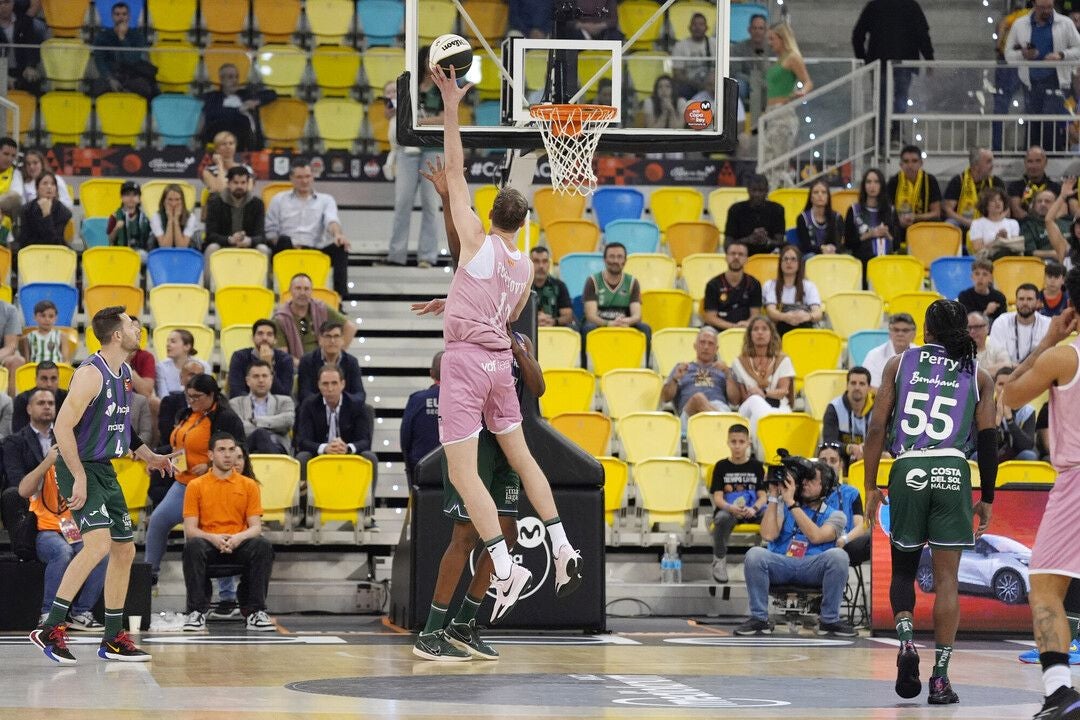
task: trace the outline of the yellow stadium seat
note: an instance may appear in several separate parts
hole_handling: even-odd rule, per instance
[[[315,102],[313,112],[319,135],[327,149],[338,149],[351,151],[360,136],[364,113],[364,106],[357,101],[347,98],[324,98]]]
[[[744,267],[744,272],[758,280],[762,287],[770,280],[776,280],[778,271],[779,256],[772,254],[757,254],[749,257]]]
[[[74,284],[77,255],[73,250],[63,246],[41,245],[31,245],[18,250],[18,278],[20,286],[35,282],[48,282],[68,284]]]
[[[646,339],[644,333],[633,328],[623,327],[600,327],[589,332],[585,339],[585,347],[594,373],[599,377],[611,370],[625,368],[641,368],[645,357]]]
[[[653,357],[656,361],[660,374],[666,378],[678,363],[691,361],[695,356],[694,343],[699,332],[698,329],[686,327],[671,327],[659,330],[653,328],[652,343],[651,347]]]
[[[497,43],[506,36],[509,14],[509,6],[500,0],[463,0],[462,5],[464,9],[472,19],[480,33],[490,43]],[[471,41],[475,41],[475,36],[472,30],[466,23],[462,22],[462,34]]]
[[[45,20],[54,37],[76,38],[80,36],[82,28],[86,24],[86,14],[89,7],[89,0],[42,0],[42,5],[45,15]]]
[[[301,0],[252,0],[252,10],[256,25],[267,43],[279,43],[288,42],[291,36],[296,30],[301,11]]]
[[[306,471],[310,505],[314,510],[314,542],[321,542],[324,524],[331,522],[352,522],[354,543],[360,544],[365,519],[371,512],[371,495],[374,473],[371,461],[358,455],[321,455],[308,460]]]
[[[19,366],[16,372],[16,388],[17,392],[21,393],[36,386],[36,369],[39,363],[25,363]],[[56,364],[59,372],[59,385],[60,389],[67,391],[70,387],[71,380],[74,373],[75,369],[71,364],[61,362]]]
[[[334,291],[328,288],[323,288],[313,287],[312,297],[334,308],[339,308],[341,304],[340,296]],[[287,288],[279,296],[280,302],[287,303],[291,298],[291,294]]]
[[[550,422],[553,427],[589,454],[595,457],[603,456],[608,454],[612,428],[612,420],[605,415],[597,412],[576,412],[574,413],[562,413],[551,418]]]
[[[1030,283],[1041,289],[1045,282],[1045,264],[1043,259],[1034,257],[1004,257],[993,262],[993,277],[994,287],[1004,295],[1010,306],[1015,305],[1016,291],[1021,284]]]
[[[383,101],[375,101],[368,104],[366,110],[366,114],[369,131],[374,141],[379,152],[388,152],[390,148],[389,137],[389,131],[390,119],[386,117],[386,108]]]
[[[428,45],[436,38],[444,34],[455,33],[457,18],[457,11],[451,0],[419,0],[418,4],[419,34],[423,43]]]
[[[485,54],[474,55],[474,66],[478,65],[480,75],[475,87],[479,100],[498,100],[500,96],[502,79],[497,65]]]
[[[640,100],[651,93],[657,79],[663,75],[671,75],[673,62],[670,58],[670,54],[663,51],[650,49],[623,55],[624,73],[628,75],[635,91],[636,98]]]
[[[195,80],[201,51],[189,43],[181,42],[155,44],[150,50],[150,62],[158,67],[157,80],[162,92],[183,93],[188,93],[191,85]]]
[[[251,325],[257,320],[272,317],[275,304],[275,294],[264,286],[232,286],[218,289],[215,294],[214,301],[219,327],[223,328],[235,325]]]
[[[587,82],[592,78],[606,65],[608,65],[601,76],[600,74],[600,79],[612,80],[612,66],[607,64],[612,55],[608,52],[596,50],[585,50],[578,53],[577,64],[578,77],[583,84]]]
[[[809,373],[805,378],[803,390],[808,412],[815,420],[822,421],[829,404],[846,391],[847,381],[847,371],[836,369],[838,370],[820,370]]]
[[[220,88],[220,69],[224,64],[235,64],[241,84],[245,83],[250,76],[252,63],[251,57],[245,48],[231,44],[212,45],[203,50],[203,59],[208,80],[216,88]],[[221,5],[226,3],[215,3],[215,5]]]
[[[720,357],[729,367],[742,352],[746,332],[745,328],[730,328],[719,333],[718,338],[718,350]]]
[[[596,252],[600,239],[600,228],[592,221],[580,219],[574,220],[561,220],[550,222],[545,229],[547,236],[547,245],[550,251],[552,264],[558,264],[563,256],[572,253]],[[481,195],[479,190],[476,195]]]
[[[476,189],[474,193],[473,202],[475,210],[477,214],[484,226],[485,232],[490,231],[490,214],[494,204],[495,199],[499,192],[499,188],[493,185],[485,185]]]
[[[304,273],[311,277],[313,286],[318,287],[327,287],[331,264],[329,256],[317,250],[303,249],[292,249],[279,252],[273,258],[273,273],[279,289],[282,292],[289,287],[291,279],[297,274]]]
[[[106,307],[122,305],[130,316],[135,317],[141,316],[144,304],[145,294],[141,288],[129,284],[125,285],[98,284],[86,289],[83,294],[83,306],[88,318],[92,318],[97,312]],[[88,337],[93,332],[88,328],[86,333]]]
[[[709,253],[707,254],[693,254],[684,258],[681,267],[681,275],[688,291],[696,304],[704,298],[705,288],[708,282],[713,278],[727,271],[726,257],[721,254]]]
[[[1052,485],[1056,482],[1057,472],[1053,466],[1046,462],[1012,460],[999,464],[995,487],[1018,484],[1043,484]]]
[[[150,477],[144,462],[128,457],[111,459],[118,483],[122,491],[133,528],[141,528],[148,505],[148,493],[150,485]]]
[[[79,92],[58,90],[46,93],[40,99],[41,114],[44,131],[51,136],[54,143],[72,144],[77,145],[81,144],[81,138],[86,129],[92,109],[92,103],[89,97]],[[114,199],[110,213],[119,207],[119,192]]]
[[[910,226],[905,233],[905,239],[908,254],[918,258],[927,269],[937,258],[955,256],[960,254],[962,233],[959,228],[951,224],[943,222],[919,222]]]
[[[881,326],[884,307],[884,303],[877,294],[869,292],[838,292],[831,296],[826,307],[832,330],[842,338],[846,339],[856,332],[863,330],[877,329]]]
[[[126,247],[112,247],[104,246],[86,249],[82,255],[82,263],[84,287],[89,288],[102,284],[121,285],[138,285],[142,260],[136,251]]]
[[[204,324],[209,308],[210,294],[205,288],[197,285],[179,284],[162,284],[152,288],[149,293],[149,308],[155,325],[175,325]]]
[[[178,186],[183,194],[185,206],[190,213],[195,207],[197,196],[196,188],[189,182],[181,180],[151,180],[141,185],[141,202],[145,212],[152,213],[158,211],[160,200],[166,188],[172,185]]]
[[[263,510],[262,518],[263,522],[277,522],[283,525],[287,538],[291,538],[291,531],[295,524],[299,511],[300,463],[295,459],[286,455],[274,454],[251,454],[250,460],[255,477],[260,484],[261,502]]]
[[[635,412],[624,415],[618,421],[616,430],[620,441],[621,455],[628,463],[633,464],[654,457],[676,457],[680,455],[681,432],[681,422],[679,418],[667,412],[651,411],[653,412]]]
[[[182,41],[194,25],[197,0],[147,0],[147,7],[149,18],[149,26],[153,28],[159,40],[174,41]]]
[[[762,445],[764,462],[775,465],[778,461],[777,450],[781,448],[787,449],[792,455],[800,455],[806,457],[814,457],[821,424],[806,413],[774,413],[760,418],[757,427],[757,438]]]
[[[605,520],[609,526],[613,526],[615,513],[626,507],[625,498],[628,479],[628,465],[620,459],[609,456],[597,458],[604,469],[605,481],[604,486],[605,508]]]
[[[336,45],[341,44],[352,26],[355,4],[350,0],[307,0],[305,10],[310,29],[315,38],[315,45]]]
[[[796,374],[796,391],[801,390],[802,384],[808,374],[817,370],[830,370],[838,368],[843,348],[843,339],[837,334],[829,330],[819,329],[794,329],[785,334],[782,339],[782,347],[784,352],[791,357]]]
[[[267,144],[272,148],[299,150],[300,141],[303,136],[308,117],[308,105],[304,101],[287,97],[281,97],[259,108],[259,114]]]
[[[395,81],[404,67],[404,49],[396,47],[374,47],[367,49],[363,57],[363,67],[366,80],[366,86],[373,89],[377,93],[381,93],[387,82]]]
[[[18,134],[24,143],[29,143],[29,132],[34,128],[37,111],[37,98],[29,92],[20,90],[8,89],[7,94],[7,99],[16,104],[19,109]],[[14,120],[9,120],[7,127],[13,127]]]
[[[600,383],[602,396],[609,416],[616,420],[633,412],[644,412],[657,410],[660,402],[660,396],[663,380],[657,372],[644,369],[619,369],[610,371],[601,377]]]
[[[809,192],[807,188],[778,188],[768,193],[768,199],[783,206],[785,214],[785,228],[796,228],[797,217],[805,208]]]
[[[79,199],[86,217],[107,217],[116,211],[120,206],[120,189],[124,181],[118,178],[92,178],[82,182],[79,187]]]
[[[714,19],[716,15],[716,9],[715,4],[704,0],[685,0],[671,6],[668,13],[668,20],[675,40],[680,40],[690,36],[689,26],[693,15],[700,13],[707,18],[709,31],[713,30]]]
[[[222,359],[222,369],[229,367],[233,353],[241,349],[253,347],[252,330],[252,325],[236,325],[226,327],[220,331],[219,343]]]
[[[203,22],[212,42],[234,43],[238,35],[243,31],[248,19],[249,3],[245,0],[235,0],[231,2],[202,2],[201,13]],[[214,73],[210,75],[211,82],[216,82],[218,76]],[[247,74],[242,74],[241,79],[245,78]]]
[[[748,425],[747,419],[735,412],[703,412],[690,416],[687,423],[687,436],[690,458],[703,467],[708,467],[731,456],[727,443],[728,432],[733,425]]]
[[[296,45],[280,44],[262,46],[256,53],[256,69],[262,82],[280,95],[293,96],[297,94],[306,68],[307,60],[305,52]]]
[[[694,254],[715,253],[719,246],[720,233],[713,224],[701,221],[694,222],[680,222],[674,223],[667,229],[666,240],[669,250],[677,265],[681,265],[686,257]]]
[[[642,545],[646,544],[645,535],[655,523],[678,525],[685,537],[689,534],[698,502],[699,470],[696,464],[685,458],[655,458],[642,461],[634,467],[633,478],[638,494],[637,510],[640,514],[642,526]]]
[[[658,9],[656,3],[651,0],[624,0],[618,4],[617,10],[619,27],[628,39],[650,20]],[[632,46],[632,50],[650,50],[659,38],[664,25],[662,15],[648,25]]]
[[[78,39],[55,38],[42,41],[40,48],[41,60],[46,77],[50,82],[53,90],[77,90],[85,74],[90,57],[90,47]]]
[[[888,306],[887,310],[890,315],[903,312],[910,314],[916,323],[916,334],[915,343],[920,344],[924,343],[923,334],[926,309],[936,300],[943,299],[941,295],[935,292],[916,292],[914,293],[903,293],[894,297]]]
[[[674,260],[668,255],[657,253],[634,253],[627,258],[623,271],[637,279],[641,290],[658,290],[674,288],[677,272],[677,266]]]
[[[572,368],[580,366],[581,350],[581,336],[579,332],[567,327],[539,327],[537,338],[537,357],[542,369]]]
[[[585,196],[569,193],[558,193],[548,186],[535,191],[533,202],[540,226],[546,233],[549,224],[556,221],[565,220],[579,220],[584,215],[586,200]]]
[[[100,127],[104,137],[106,146],[127,145],[135,145],[137,140],[145,131],[145,123],[147,111],[146,99],[134,93],[104,93],[97,98],[97,115]]]
[[[708,210],[713,223],[722,234],[725,230],[727,216],[731,206],[738,202],[749,200],[748,190],[744,187],[723,187],[712,190],[708,197]]]
[[[7,246],[0,246],[0,285],[2,285],[10,287],[10,279],[12,252]]]
[[[331,46],[319,46],[312,51],[311,60],[312,68],[316,83],[324,97],[348,97],[352,88],[357,84],[361,63],[361,55],[351,48]]]
[[[693,312],[694,303],[692,298],[686,291],[677,289],[661,289],[659,290],[643,290],[641,294],[642,310],[642,322],[650,327],[653,332],[671,328],[684,328],[688,326]]]
[[[865,477],[865,469],[863,460],[859,460],[852,463],[849,467],[848,471],[847,484],[857,487],[860,491],[860,495],[865,499],[864,485]],[[893,458],[882,458],[879,462],[877,478],[875,482],[876,486],[884,488],[888,486],[889,474],[894,462]],[[973,477],[973,485],[978,485]]]
[[[153,337],[153,352],[157,358],[166,358],[167,341],[169,335],[173,330],[182,329],[191,332],[195,341],[194,345],[200,359],[208,361],[214,349],[215,339],[213,330],[201,324],[197,325],[191,324],[164,324],[155,326]]]
[[[698,190],[684,188],[661,188],[652,192],[648,202],[654,219],[662,234],[666,233],[667,229],[676,222],[695,222],[700,220],[704,205],[704,198]]]
[[[595,376],[585,370],[577,368],[543,370],[546,389],[544,394],[539,400],[542,417],[551,418],[560,414],[574,412],[590,412],[593,408],[596,384]]]
[[[858,200],[859,189],[842,189],[830,193],[831,199],[831,206],[834,212],[838,213],[841,218],[845,218],[848,208]]]
[[[272,182],[263,187],[260,197],[263,201],[264,205],[268,208],[273,197],[282,192],[287,192],[292,191],[292,186],[290,182],[282,182]]]
[[[805,277],[816,285],[823,303],[827,303],[831,296],[840,292],[854,292],[862,290],[863,270],[862,264],[858,259],[848,255],[836,254],[818,254],[806,261],[805,266]]]
[[[870,288],[888,304],[898,294],[922,291],[926,269],[917,258],[907,255],[886,255],[873,258],[868,262],[866,274]]]
[[[234,286],[265,286],[269,265],[267,257],[257,250],[244,248],[225,248],[212,253],[207,259],[208,270],[213,284],[217,291]]]

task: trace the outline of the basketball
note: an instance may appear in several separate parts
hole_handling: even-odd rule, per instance
[[[435,39],[430,46],[429,59],[430,64],[440,66],[449,77],[452,67],[459,79],[469,70],[473,61],[473,51],[471,46],[465,38],[454,34],[445,34]]]

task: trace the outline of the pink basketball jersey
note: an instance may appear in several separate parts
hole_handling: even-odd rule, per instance
[[[1051,387],[1049,395],[1049,412],[1051,463],[1060,473],[1080,466],[1080,423],[1076,422],[1076,408],[1080,406],[1080,367],[1078,372],[1067,384]],[[1080,356],[1080,338],[1068,346]]]
[[[528,285],[531,274],[531,261],[518,250],[510,251],[498,235],[488,235],[476,255],[454,274],[445,307],[444,338],[447,343],[457,341],[470,343],[493,350],[507,350],[511,346],[506,329],[507,320],[523,294],[529,289]]]

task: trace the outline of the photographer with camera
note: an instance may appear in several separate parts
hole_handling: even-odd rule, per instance
[[[750,618],[733,631],[738,636],[770,634],[775,624],[768,619],[769,589],[771,585],[792,584],[822,589],[822,602],[818,634],[853,638],[858,633],[839,616],[840,604],[847,581],[849,560],[847,554],[837,547],[837,541],[843,534],[848,521],[844,512],[827,505],[826,500],[837,484],[837,474],[828,464],[790,455],[780,449],[781,464],[767,480],[767,505],[761,521],[760,534],[769,546],[751,548],[744,558],[744,574],[749,598]]]

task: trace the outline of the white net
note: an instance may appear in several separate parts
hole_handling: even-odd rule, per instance
[[[605,105],[545,104],[531,106],[530,114],[538,124],[548,157],[552,186],[557,192],[587,196],[591,195],[597,187],[597,179],[593,166],[593,160],[601,134],[617,115],[617,108]]]

